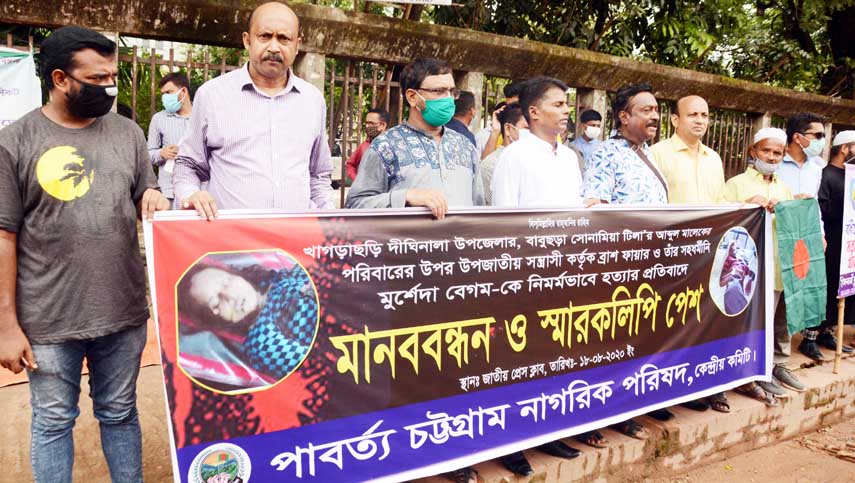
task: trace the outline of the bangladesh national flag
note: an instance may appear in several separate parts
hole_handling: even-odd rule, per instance
[[[825,319],[826,303],[826,288],[827,284],[819,207],[816,198],[779,202],[775,208],[778,255],[783,283],[788,329],[790,336],[806,328],[817,326]]]

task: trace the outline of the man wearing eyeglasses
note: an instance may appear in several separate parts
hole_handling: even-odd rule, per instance
[[[403,95],[410,108],[407,121],[388,130],[377,138],[363,156],[358,176],[351,188],[345,204],[346,208],[402,208],[406,206],[426,206],[437,219],[443,219],[449,207],[463,207],[484,204],[484,192],[479,171],[479,157],[473,144],[463,135],[444,127],[455,114],[455,101],[460,92],[455,86],[450,65],[444,61],[435,59],[417,59],[406,66],[401,72],[400,83]]]

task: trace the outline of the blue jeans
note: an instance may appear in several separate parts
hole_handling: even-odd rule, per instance
[[[136,385],[142,352],[146,341],[146,324],[93,339],[31,346],[39,369],[28,372],[32,412],[31,439],[31,461],[35,483],[71,483],[74,449],[72,430],[79,412],[78,404],[83,358],[88,360],[90,395],[93,401],[93,412],[99,423],[102,447],[113,483],[142,482],[142,452],[141,433],[136,405]]]

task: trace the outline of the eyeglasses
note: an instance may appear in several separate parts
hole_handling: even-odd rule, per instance
[[[808,136],[813,136],[815,140],[816,139],[823,139],[825,135],[825,133],[821,131],[819,132],[801,132],[800,134],[807,137]]]
[[[415,90],[421,91],[428,92],[437,96],[440,97],[450,96],[455,99],[458,99],[460,94],[460,89],[454,88],[418,88]]]

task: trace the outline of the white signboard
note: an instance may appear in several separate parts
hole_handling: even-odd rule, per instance
[[[844,298],[855,294],[855,198],[852,197],[855,192],[855,165],[845,164],[845,193],[843,211],[843,224],[841,244],[841,255],[840,262],[838,298]]]
[[[25,114],[41,105],[41,93],[40,82],[36,74],[35,65],[32,54],[6,48],[0,48],[0,129],[10,124]]]

